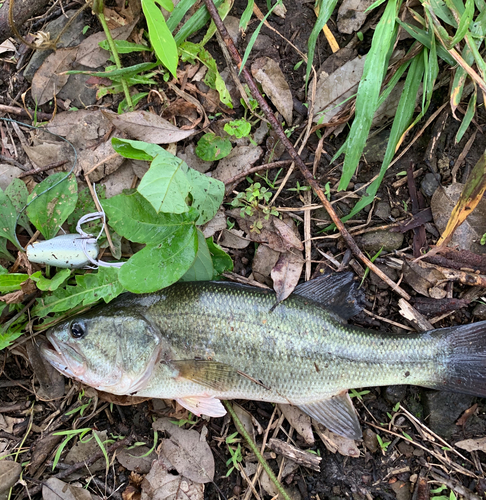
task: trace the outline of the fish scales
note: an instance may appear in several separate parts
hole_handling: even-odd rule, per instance
[[[299,286],[289,298],[277,304],[274,292],[227,282],[206,282],[178,283],[156,293],[145,295],[126,294],[113,301],[51,328],[47,334],[50,344],[42,347],[44,358],[61,372],[97,389],[115,394],[174,399],[194,413],[218,417],[226,413],[220,399],[245,399],[294,404],[338,434],[356,439],[361,437],[360,423],[346,390],[364,387],[397,384],[412,384],[486,396],[486,322],[434,330],[421,334],[396,335],[349,326],[343,321],[360,311],[355,299],[357,286],[350,272],[317,278]]]
[[[275,307],[275,295],[241,287],[230,288],[204,282],[191,284],[179,284],[160,293],[161,299],[145,309],[144,316],[162,332],[172,348],[173,359],[186,359],[195,357],[212,360],[231,365],[264,384],[259,385],[244,377],[238,377],[233,386],[222,393],[216,390],[222,398],[244,398],[298,404],[319,400],[324,393],[334,393],[342,390],[379,384],[384,385],[406,383],[424,385],[437,381],[440,374],[437,364],[441,341],[435,335],[385,335],[378,332],[359,329],[342,323],[333,315],[312,301],[294,296]],[[183,391],[194,392],[194,384],[181,385],[176,379],[171,387],[163,387],[167,380],[162,366],[161,377],[155,370],[151,383],[137,395],[157,397],[157,393],[169,391],[171,397],[181,396]],[[137,307],[135,298],[132,305]]]

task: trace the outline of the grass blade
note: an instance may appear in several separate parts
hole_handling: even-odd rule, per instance
[[[455,139],[456,144],[460,142],[464,134],[468,128],[475,114],[476,110],[477,94],[476,88],[470,98],[466,112],[458,131]]]
[[[371,48],[367,56],[361,81],[359,85],[356,103],[356,114],[347,139],[346,154],[343,167],[343,171],[338,189],[342,190],[346,189],[356,169],[368,136],[374,114],[377,108],[381,86],[395,38],[397,33],[396,24],[397,0],[389,0],[383,15],[377,26],[374,34]]]

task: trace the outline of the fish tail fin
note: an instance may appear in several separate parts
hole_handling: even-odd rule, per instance
[[[486,397],[486,321],[479,322],[441,330],[445,335],[446,348],[448,361],[446,378],[443,382],[442,389],[478,396]]]

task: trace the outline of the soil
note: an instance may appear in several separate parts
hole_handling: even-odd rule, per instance
[[[372,388],[353,398],[365,433],[364,442],[358,444],[361,456],[354,458],[329,451],[320,439],[311,447],[295,432],[292,443],[299,448],[313,451],[322,457],[319,473],[301,466],[282,480],[294,499],[313,500],[350,498],[413,499],[429,498],[441,484],[456,485],[455,492],[467,498],[483,497],[486,489],[484,451],[467,452],[454,447],[455,442],[470,438],[483,438],[486,433],[485,400],[467,396],[457,399],[452,394],[407,386]],[[63,414],[78,400],[78,389],[66,380],[68,397],[52,402],[41,401],[25,345],[21,344],[0,354],[3,366],[0,382],[0,419],[8,418],[0,437],[10,444],[22,441],[22,464],[40,460],[37,471],[27,469],[23,477],[24,485],[16,485],[12,498],[25,497],[29,490],[34,500],[42,495],[34,490],[52,475],[51,464],[59,440],[50,446],[40,428]],[[411,163],[424,171],[414,181],[419,190],[426,173],[438,171],[443,187],[451,184],[451,170],[474,130],[469,130],[458,145],[453,140],[460,124],[449,113],[431,164],[425,161],[426,151],[435,134],[433,125],[427,128],[412,148],[390,168],[378,193],[385,220],[372,212],[368,230],[411,216],[410,192],[406,183],[398,188],[392,186]],[[134,440],[153,446],[152,419],[161,414],[150,400],[130,407],[100,402],[101,411],[83,422],[72,416],[60,424],[59,430],[71,429],[75,420],[77,427],[92,427],[117,436],[133,435]],[[295,69],[302,58],[273,31],[263,27],[248,63],[263,55],[277,60],[292,91],[297,126],[290,138],[295,141],[305,125],[304,64]],[[193,428],[198,431],[208,427],[207,439],[216,460],[215,482],[206,485],[205,498],[244,498],[247,486],[236,470],[227,477],[229,453],[225,444],[218,440],[230,421],[226,418],[199,419]],[[374,275],[364,281],[367,308],[377,317],[361,313],[349,322],[355,325],[397,333],[404,331],[380,318],[403,324],[396,295]],[[285,19],[271,15],[270,24],[305,53],[315,19],[312,2],[298,1],[285,2],[288,11]],[[129,483],[134,490],[133,497],[138,499],[140,488],[127,469],[115,461],[106,476],[103,470],[93,474],[108,488],[91,483],[88,489],[99,497],[133,498],[125,491]],[[0,66],[0,104],[20,103],[22,94],[31,86],[23,77],[22,69],[3,60]],[[327,137],[324,143],[324,152],[315,176],[322,185],[336,185],[341,169],[329,166],[329,161],[345,139],[345,132]],[[314,241],[312,251],[313,273],[328,266],[320,251],[337,257],[347,251],[341,239],[323,239]],[[464,182],[486,147],[485,136],[479,133],[458,174],[457,181]],[[240,400],[241,405],[253,415],[265,433],[274,412],[274,405]],[[473,314],[476,301],[433,324],[435,328],[458,325],[477,320]],[[237,275],[250,276],[254,249],[252,244],[248,249],[231,251]],[[380,163],[363,161],[348,191],[370,180],[379,171]],[[320,35],[316,49],[316,68],[320,67],[331,55],[328,43]],[[437,92],[429,110],[417,129],[447,100],[447,89]],[[312,164],[319,139],[313,133],[301,156]],[[341,48],[354,41],[354,35],[344,36],[337,31],[335,14],[329,26]],[[207,47],[222,69],[226,66],[217,41],[212,40]],[[354,45],[361,54],[368,51],[373,30],[364,31],[364,40]],[[299,207],[298,194],[287,192],[281,199],[281,205]],[[230,15],[239,18],[246,7],[246,1],[236,0]],[[348,198],[337,203],[340,213],[345,216],[356,198]],[[245,37],[238,45],[242,53],[257,24],[254,18]],[[357,215],[352,224],[356,226],[365,223],[374,206]],[[291,429],[285,420],[275,437],[286,441]],[[304,183],[302,176],[295,170],[289,180],[289,188]],[[412,246],[413,231],[407,231],[398,251]],[[433,226],[428,221],[427,244],[434,244],[438,238]],[[120,98],[105,97],[103,105],[115,110]],[[400,411],[397,402],[417,417],[422,424],[415,422]],[[317,214],[312,226],[312,235],[317,236],[322,228]],[[461,297],[468,287],[454,284],[454,298]],[[476,404],[474,411],[457,426],[457,419]],[[89,483],[90,473],[81,469],[81,485]],[[277,474],[281,457],[268,460]],[[480,108],[476,121],[484,124],[485,110]],[[41,112],[53,113],[52,103],[41,106]],[[89,14],[84,13],[85,24],[96,26]],[[417,295],[407,282],[401,284],[410,294]],[[428,429],[447,438],[447,445]],[[385,251],[375,262],[385,264]],[[270,496],[257,485],[261,498]],[[127,55],[122,62],[127,65],[134,62]],[[430,207],[430,197],[424,196],[425,207]],[[241,192],[248,184],[244,180],[238,187]],[[288,153],[283,153],[280,160],[289,159]],[[240,107],[232,117],[243,113]],[[406,138],[406,143],[413,138],[414,132]],[[405,39],[403,46],[408,49],[409,42]],[[26,49],[25,64],[30,54]],[[66,448],[66,452],[74,444],[74,440]],[[235,432],[231,423],[229,434]]]

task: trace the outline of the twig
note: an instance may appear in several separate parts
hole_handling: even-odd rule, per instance
[[[6,163],[10,164],[19,168],[24,171],[28,169],[26,166],[14,159],[7,156],[3,155],[0,154],[0,160]],[[21,174],[20,178],[21,177],[26,174]]]
[[[15,114],[15,115],[20,116],[31,119],[30,115],[26,110],[12,106],[4,105],[0,105],[0,112]],[[41,112],[37,112],[37,118],[43,120],[52,120],[52,114],[48,113]]]
[[[394,290],[407,300],[410,300],[410,295],[390,279],[383,271],[373,264],[370,260],[359,248],[334,210],[332,206],[320,187],[287,137],[283,129],[269,106],[261,95],[251,75],[247,69],[242,66],[242,60],[217,11],[212,0],[203,0],[216,26],[227,46],[230,53],[246,81],[253,96],[257,101],[271,125],[279,139],[285,146],[292,159],[298,167],[304,177],[321,201],[346,243],[353,253],[359,259]]]
[[[278,480],[258,448],[244,427],[231,405],[228,401],[223,401],[223,404],[232,418],[239,433],[243,436],[250,448],[269,477],[284,500],[291,500],[288,494]]]
[[[247,176],[260,171],[265,170],[269,170],[271,169],[285,166],[292,162],[292,160],[281,160],[283,161],[278,161],[254,167],[233,177],[226,181],[225,180],[225,185],[227,186],[240,181]]]
[[[43,167],[39,167],[25,172],[18,176],[18,178],[23,178],[27,176],[32,175],[38,174],[49,170],[55,168],[62,166],[67,163],[68,163],[68,160],[59,160],[61,161],[54,162],[47,165]]]

